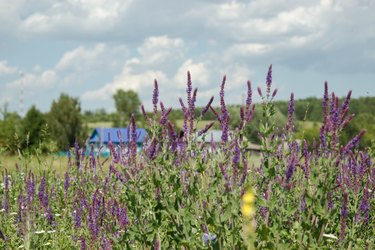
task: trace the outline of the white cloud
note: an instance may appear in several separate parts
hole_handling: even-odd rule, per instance
[[[9,82],[19,69],[26,71],[24,79],[28,87],[52,90],[57,94],[62,91],[81,96],[95,105],[108,105],[109,101],[96,104],[95,100],[110,100],[116,88],[140,90],[142,98],[149,98],[144,93],[152,93],[153,78],[158,78],[162,92],[172,93],[168,97],[178,95],[186,86],[186,71],[191,70],[193,83],[202,95],[209,96],[214,91],[216,95],[223,73],[228,75],[228,88],[238,91],[249,77],[259,75],[257,71],[271,63],[277,68],[281,66],[287,68],[292,73],[312,70],[318,74],[347,74],[351,73],[373,75],[373,66],[375,62],[375,14],[375,0],[301,0],[203,1],[192,0],[188,2],[131,0],[70,0],[52,1],[46,0],[34,1],[14,0],[11,5],[8,1],[0,1],[0,37],[4,38],[0,43],[0,53],[5,52],[0,61],[1,81]],[[20,55],[14,52],[22,50],[27,60],[21,60]],[[42,52],[43,56],[38,57],[35,51]],[[16,62],[17,68],[7,62]]]
[[[5,60],[1,61],[0,62],[0,75],[1,75],[15,74],[17,72],[17,68],[15,67],[9,66],[7,61],[3,61]]]
[[[159,71],[154,71],[150,70],[139,73],[135,73],[130,69],[126,68],[119,75],[115,77],[113,81],[100,88],[99,89],[85,92],[82,96],[82,100],[107,100],[111,99],[113,94],[119,89],[128,90],[133,90],[137,92],[142,92],[148,89],[151,94],[153,87],[153,79],[157,79],[160,81],[166,81],[167,77],[163,72]]]
[[[228,49],[228,53],[232,55],[233,56],[246,56],[259,55],[267,53],[271,51],[272,51],[272,46],[270,45],[258,43],[244,43],[240,44],[235,44]]]
[[[184,41],[180,38],[170,38],[164,34],[163,36],[159,36],[155,37],[155,36],[147,38],[144,42],[138,49],[139,54],[141,55],[143,60],[145,64],[152,65],[163,63],[168,59],[172,59],[174,60],[183,58],[185,50],[186,52]]]
[[[56,69],[60,71],[65,70],[71,70],[81,72],[96,69],[103,69],[103,67],[111,67],[116,66],[119,60],[123,59],[123,57],[127,54],[127,50],[125,46],[118,45],[109,47],[109,45],[103,43],[99,43],[92,47],[88,47],[80,46],[72,50],[65,53],[56,65]]]
[[[21,81],[25,88],[26,89],[32,89],[45,88],[47,89],[53,87],[57,82],[57,76],[55,71],[51,70],[45,70],[38,74],[28,73],[23,73],[23,76],[19,79],[8,84],[8,87],[13,88],[19,88]]]
[[[153,80],[156,79],[164,85],[168,85],[168,88],[174,89],[176,85],[170,81],[171,77],[166,73],[167,69],[171,75],[171,68],[177,68],[184,58],[184,54],[186,51],[184,41],[180,38],[170,38],[165,35],[160,36],[153,36],[146,38],[142,44],[137,48],[138,56],[127,59],[123,63],[123,67],[121,72],[114,76],[112,81],[104,85],[103,87],[85,92],[81,97],[85,100],[93,100],[97,99],[106,100],[110,100],[117,89],[132,90],[143,92],[147,89],[150,89],[149,93],[152,93],[153,85]],[[198,71],[204,64],[193,64],[188,59],[187,63]],[[201,74],[203,82],[207,82],[204,78],[204,74]],[[186,68],[188,66],[185,62]]]
[[[123,15],[133,0],[82,0],[66,0],[55,3],[50,3],[49,5],[42,9],[30,14],[23,22],[22,27],[25,32],[33,32],[41,34],[54,33],[58,33],[64,30],[69,30],[74,32],[78,30],[86,32],[103,31],[109,30],[121,20],[121,15]]]
[[[187,71],[190,71],[192,79],[193,85],[198,86],[205,86],[209,84],[210,82],[210,71],[208,67],[208,62],[195,62],[191,59],[187,59],[186,61],[182,63],[182,64],[177,71],[174,77],[175,86],[177,86],[182,89],[186,87],[187,77]]]

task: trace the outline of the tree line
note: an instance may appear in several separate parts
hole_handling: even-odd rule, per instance
[[[139,107],[141,102],[137,93],[131,90],[127,91],[119,89],[113,96],[116,111],[110,114],[104,109],[82,111],[79,99],[62,93],[58,99],[53,101],[49,112],[43,113],[33,106],[29,109],[24,117],[20,117],[16,112],[8,112],[6,104],[0,110],[0,148],[9,152],[16,152],[20,150],[38,149],[45,153],[63,150],[73,146],[75,142],[83,144],[91,132],[86,124],[98,122],[110,122],[113,127],[127,127],[128,119],[132,113],[136,116],[138,126],[144,126],[145,122]],[[306,139],[311,146],[313,139],[319,137],[319,131],[322,118],[322,99],[312,97],[295,101],[295,122],[296,136],[300,139]],[[362,97],[357,99],[352,99],[350,106],[350,112],[356,115],[354,119],[342,133],[343,140],[349,140],[366,127],[367,132],[360,146],[369,146],[375,137],[375,117],[373,113],[375,109],[375,97]],[[262,113],[261,104],[258,104],[252,121],[245,130],[245,136],[253,143],[259,143],[258,132],[259,125],[262,120]],[[287,120],[288,101],[276,101],[275,106],[275,119],[281,131]],[[234,129],[240,121],[239,107],[235,105],[227,107],[232,118],[230,126]],[[183,110],[175,109],[168,115],[178,129],[177,121],[183,119]],[[207,112],[202,120],[215,120],[215,115],[211,112]],[[197,107],[196,111],[198,116],[202,108]],[[214,128],[218,129],[220,125],[216,124]]]

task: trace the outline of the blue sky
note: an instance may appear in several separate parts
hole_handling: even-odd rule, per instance
[[[110,111],[114,110],[112,95],[118,89],[132,89],[138,92],[147,109],[151,109],[151,98],[154,78],[158,79],[162,101],[168,106],[178,107],[178,97],[185,95],[186,71],[191,70],[194,87],[198,88],[198,105],[204,105],[213,94],[218,99],[219,87],[223,74],[227,75],[226,95],[228,103],[240,103],[242,94],[246,92],[246,80],[251,80],[254,89],[265,82],[268,65],[273,64],[273,85],[279,89],[278,99],[287,99],[292,91],[297,98],[322,95],[324,80],[328,81],[330,89],[343,97],[351,88],[354,96],[375,96],[375,0],[309,0],[195,1],[98,0],[14,0],[10,1],[0,0],[0,105],[7,103],[10,110],[19,112],[20,81],[24,86],[24,110],[33,105],[43,111],[48,111],[52,102],[63,92],[80,99],[83,111],[104,108]]]

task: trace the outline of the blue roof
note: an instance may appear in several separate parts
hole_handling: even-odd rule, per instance
[[[109,138],[113,143],[120,143],[120,137],[119,137],[121,134],[122,141],[123,143],[127,143],[131,140],[128,137],[128,132],[127,128],[96,128],[92,133],[89,140],[89,143],[101,143],[99,142],[106,144],[109,142]],[[139,143],[143,143],[146,137],[147,133],[145,129],[143,128],[137,128],[136,130],[137,138],[136,142]]]

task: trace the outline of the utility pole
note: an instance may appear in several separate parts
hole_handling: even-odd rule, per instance
[[[23,72],[18,73],[20,74],[20,87],[19,104],[19,114],[22,118],[24,114],[24,76]]]

